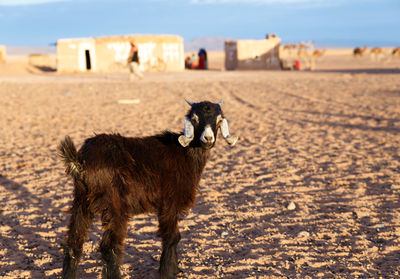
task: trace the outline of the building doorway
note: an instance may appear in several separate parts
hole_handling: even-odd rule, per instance
[[[87,48],[85,51],[86,65],[86,70],[89,70],[87,71],[91,70],[91,65],[90,52]]]

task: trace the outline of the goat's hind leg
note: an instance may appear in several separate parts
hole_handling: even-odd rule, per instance
[[[159,234],[162,239],[162,253],[160,261],[160,275],[161,279],[171,279],[176,278],[176,276],[180,271],[178,267],[177,246],[181,238],[180,233],[177,226],[178,224],[178,214],[170,216],[166,215],[159,215]]]
[[[68,227],[67,235],[65,243],[63,243],[64,249],[64,258],[63,265],[62,278],[67,279],[75,279],[77,274],[77,267],[82,254],[82,247],[87,235],[87,233],[92,223],[92,217],[85,203],[81,203],[76,197],[73,202],[71,213],[70,221]]]
[[[100,251],[102,255],[103,264],[102,273],[102,278],[112,279],[116,279],[121,278],[120,271],[120,264],[122,263],[123,255],[123,243],[127,233],[128,218],[127,216],[118,214],[116,210],[108,210],[103,213],[102,222],[104,227],[104,231],[102,239],[100,245]]]

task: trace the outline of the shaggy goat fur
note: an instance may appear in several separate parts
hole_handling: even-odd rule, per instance
[[[169,132],[153,136],[134,138],[124,137],[117,134],[100,134],[86,140],[78,152],[68,135],[60,144],[59,151],[66,166],[66,171],[74,180],[74,196],[65,244],[65,254],[63,266],[63,278],[76,278],[76,269],[82,253],[82,247],[94,217],[100,215],[104,231],[100,246],[103,262],[103,278],[121,278],[119,269],[123,256],[123,245],[127,232],[128,221],[131,216],[143,213],[153,213],[157,215],[159,223],[158,232],[162,240],[162,253],[160,263],[161,278],[175,278],[178,271],[176,247],[180,239],[178,221],[195,203],[197,187],[210,152],[210,148],[214,146],[219,124],[217,120],[223,117],[220,105],[207,102],[191,103],[192,108],[187,115],[188,119],[193,119],[194,135],[188,147],[183,147],[178,140],[183,135]],[[212,142],[207,142],[205,138],[199,140],[204,130],[211,129],[215,136]]]

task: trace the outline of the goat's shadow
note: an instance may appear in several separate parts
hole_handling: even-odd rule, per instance
[[[58,244],[51,241],[53,233],[56,234],[55,238],[59,240],[62,234],[55,232],[55,226],[57,226],[51,218],[54,211],[60,210],[64,205],[59,208],[51,204],[51,200],[45,198],[39,194],[35,194],[23,185],[0,175],[0,185],[4,191],[9,193],[5,198],[14,199],[11,209],[3,207],[0,211],[0,225],[7,230],[3,231],[0,240],[0,245],[3,251],[0,257],[1,261],[7,261],[7,270],[29,270],[31,274],[32,278],[41,278],[45,277],[45,270],[41,265],[35,262],[46,254],[50,254],[51,260],[46,259],[46,266],[51,267],[60,265],[61,261],[61,254]],[[2,269],[0,275],[5,276],[7,271]],[[26,224],[35,224],[31,226],[26,226]],[[1,203],[5,204],[4,199]]]
[[[14,270],[23,270],[30,273],[31,278],[59,278],[63,260],[62,244],[65,234],[60,228],[66,228],[69,220],[69,213],[65,214],[65,208],[70,206],[71,201],[54,206],[51,199],[45,198],[40,193],[36,194],[28,189],[23,185],[0,175],[0,186],[8,193],[7,197],[13,199],[13,208],[0,208],[0,225],[2,229],[2,234],[0,240],[0,248],[2,252],[0,256],[0,261],[7,262],[7,268],[0,270],[0,276],[5,276]],[[123,273],[132,275],[132,278],[158,278],[158,263],[161,247],[160,243],[153,244],[157,235],[156,231],[157,227],[155,216],[145,216],[131,220],[125,246],[126,251],[124,260]],[[101,257],[97,247],[102,235],[102,228],[99,221],[95,219],[84,245],[85,250],[89,250],[89,253],[83,255],[81,262],[78,267],[78,278],[97,278],[101,273]],[[40,263],[41,257],[50,254],[50,259],[46,258],[45,263]],[[53,218],[62,214],[62,218],[55,219]],[[150,232],[135,232],[144,229]],[[29,222],[23,222],[29,217]],[[87,246],[92,243],[94,247]]]
[[[154,239],[158,239],[156,231],[157,226],[155,216],[142,216],[132,219],[129,224],[126,240],[124,244],[124,259],[121,268],[122,276],[127,276],[127,278],[159,278],[158,268],[161,251],[161,242],[154,243]],[[103,231],[99,218],[95,218],[84,245],[84,253],[78,268],[79,277],[86,278],[97,278],[101,274],[102,264],[101,255],[98,248],[100,243]]]

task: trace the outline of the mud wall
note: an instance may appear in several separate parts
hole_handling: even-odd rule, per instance
[[[84,39],[64,39],[58,40],[57,45],[57,72],[65,72],[72,73],[77,72],[96,71],[95,46],[95,38],[86,38]]]
[[[179,71],[184,70],[184,62],[183,41],[182,37],[170,35],[132,35],[134,36],[118,37],[106,37],[96,39],[96,46],[98,71],[104,71],[102,72],[112,71],[116,68],[114,64],[119,64],[126,65],[130,49],[130,41],[133,39],[139,50],[140,67],[144,71]]]
[[[279,53],[280,39],[275,37],[273,38],[262,40],[249,40],[227,41],[225,43],[225,66],[227,70],[232,70],[236,69],[241,70],[250,70],[273,69],[280,69]]]
[[[130,41],[134,40],[139,50],[140,66],[143,71],[179,71],[184,70],[183,40],[180,36],[166,35],[133,35],[129,36],[118,36],[104,37],[85,39],[67,39],[59,40],[57,44],[58,72],[105,72],[128,71],[127,62],[130,49]]]

